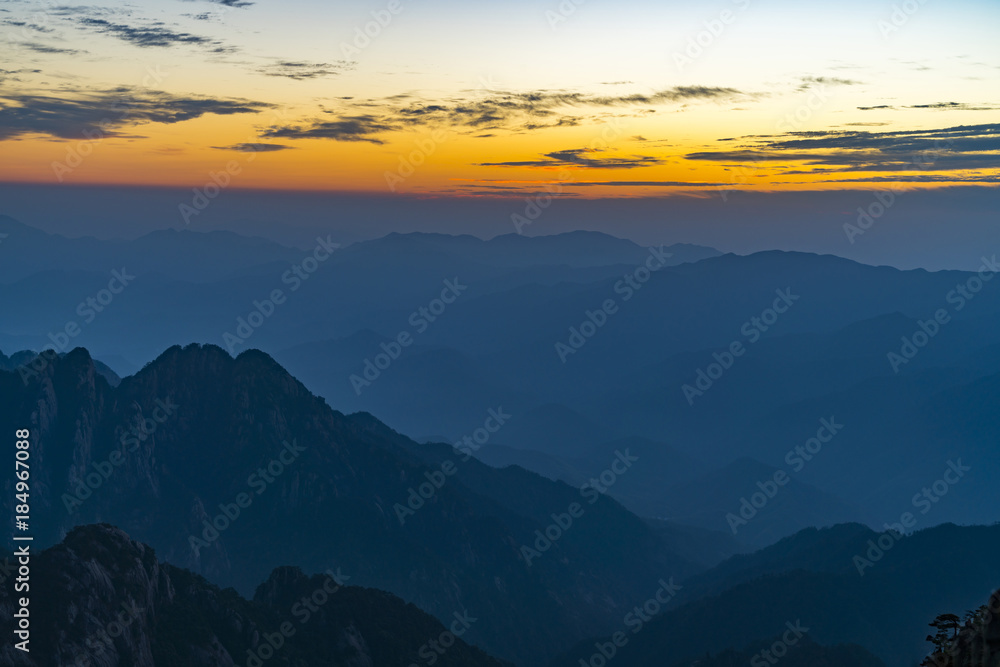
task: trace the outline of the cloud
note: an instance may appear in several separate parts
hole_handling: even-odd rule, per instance
[[[855,85],[860,85],[862,81],[833,77],[823,77],[807,76],[805,77],[800,77],[801,84],[798,86],[798,90],[803,91],[817,85],[824,86],[842,85],[846,86]]]
[[[688,187],[693,188],[731,186],[733,183],[709,182],[662,181],[593,181],[589,182],[572,182],[566,187],[597,187],[601,186],[624,187]]]
[[[342,60],[332,63],[313,63],[297,61],[280,61],[259,69],[258,72],[267,76],[282,77],[297,80],[301,80],[338,75],[343,72],[354,68],[355,62]]]
[[[12,70],[0,69],[0,83],[2,83],[6,80],[21,82],[21,78],[16,75],[25,74],[37,74],[42,72],[42,70],[36,69],[31,69],[21,68],[23,69]]]
[[[6,19],[0,22],[1,24],[22,28],[22,35],[25,31],[29,30],[42,33],[50,33],[54,32],[54,29],[46,26],[31,22],[18,20]]]
[[[751,162],[801,162],[818,168],[805,171],[785,171],[783,175],[829,173],[857,171],[934,171],[994,169],[1000,166],[1000,124],[958,126],[929,130],[887,131],[880,132],[844,130],[831,131],[794,132],[772,137],[749,136],[741,138],[746,144],[734,150],[696,152],[686,155],[686,159],[744,164]]]
[[[77,18],[77,25],[97,33],[109,35],[136,46],[145,48],[154,47],[170,47],[180,44],[187,44],[214,47],[214,51],[221,52],[230,50],[220,42],[205,37],[184,32],[177,32],[165,27],[163,22],[155,21],[144,27],[132,26],[121,23],[114,23],[104,19],[89,17]]]
[[[294,147],[280,144],[256,143],[241,143],[230,146],[222,147],[215,146],[211,148],[223,150],[254,153],[259,152],[274,152],[294,149]]]
[[[0,95],[0,141],[27,134],[42,134],[61,139],[79,139],[88,136],[123,136],[119,131],[125,127],[132,127],[152,122],[170,124],[193,119],[209,114],[228,115],[259,112],[273,105],[247,100],[178,95],[129,87],[120,87],[109,90],[97,91],[60,90],[57,95],[19,94]]]
[[[55,47],[34,42],[27,42],[25,43],[21,43],[20,46],[35,52],[45,54],[54,54],[73,55],[83,53],[80,50]]]
[[[306,125],[298,126],[273,127],[263,131],[260,136],[268,138],[309,139],[331,139],[352,142],[368,142],[376,144],[381,144],[385,142],[376,136],[379,133],[397,129],[383,123],[374,116],[363,116],[346,117],[333,121],[316,120]]]
[[[559,166],[568,166],[601,169],[629,169],[657,165],[663,161],[659,158],[648,156],[616,157],[595,157],[593,155],[604,152],[599,150],[580,148],[547,153],[544,160],[517,161],[485,163],[480,163],[479,166],[530,167],[538,167],[549,168]]]
[[[1000,184],[1000,177],[993,175],[954,175],[932,174],[901,174],[889,176],[873,176],[855,179],[828,179],[816,182],[834,183],[879,182],[903,182],[926,183],[952,183],[956,182],[969,183],[989,183]]]
[[[989,111],[1000,109],[1000,105],[992,104],[983,104],[977,105],[968,103],[950,102],[941,102],[932,104],[913,105],[902,107],[909,109],[924,109],[947,110]]]
[[[337,120],[306,119],[293,126],[270,129],[265,137],[324,138],[351,141],[385,142],[375,134],[432,126],[445,127],[475,135],[499,131],[524,132],[557,127],[568,127],[605,119],[608,110],[627,109],[633,114],[644,114],[656,112],[650,107],[703,101],[726,102],[737,98],[758,96],[731,88],[700,86],[680,86],[648,93],[617,95],[600,95],[570,91],[541,90],[524,92],[478,91],[464,96],[438,100],[418,100],[410,93],[379,99],[347,100],[341,108],[325,111]],[[601,111],[606,115],[579,114],[582,109]]]
[[[882,109],[892,110],[896,107],[889,105],[876,105],[878,106],[873,106],[857,107],[858,110],[866,111],[871,110],[884,110]]]

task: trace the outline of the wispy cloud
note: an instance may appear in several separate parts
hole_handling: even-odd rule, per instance
[[[385,143],[377,135],[381,133],[397,129],[372,116],[343,117],[333,121],[317,120],[301,126],[295,126],[273,127],[262,132],[261,136],[267,138],[311,139],[331,139],[352,142],[367,142],[377,144]]]
[[[152,122],[170,124],[193,119],[209,114],[228,115],[259,112],[273,105],[242,99],[188,96],[128,87],[119,87],[110,90],[96,91],[60,90],[58,95],[30,94],[14,94],[0,95],[0,140],[31,134],[40,134],[62,139],[77,139],[95,133],[105,136],[119,136],[120,129]]]
[[[274,152],[293,149],[295,147],[280,144],[258,143],[241,143],[230,146],[222,147],[215,146],[214,149],[232,151],[256,153],[257,152]]]
[[[404,94],[373,100],[346,100],[342,108],[325,111],[336,120],[305,119],[294,125],[268,129],[262,136],[276,138],[326,138],[345,141],[365,141],[384,144],[385,138],[379,134],[426,126],[446,127],[474,135],[496,131],[523,132],[558,127],[572,126],[599,119],[598,113],[620,108],[636,114],[654,113],[657,106],[698,102],[727,102],[735,99],[760,96],[730,88],[702,86],[680,86],[652,92],[620,95],[599,95],[581,92],[543,90],[523,92],[488,91],[477,94],[431,101]]]
[[[803,91],[811,88],[815,86],[844,86],[859,85],[863,82],[857,80],[833,77],[815,76],[806,76],[800,78],[800,83],[798,90]]]
[[[298,61],[282,61],[260,68],[258,72],[267,76],[282,77],[297,80],[304,80],[338,75],[355,67],[355,62],[342,60],[331,63],[314,63]]]
[[[76,54],[82,53],[82,51],[75,49],[71,49],[56,47],[35,42],[27,42],[19,44],[20,46],[37,53],[48,54],[77,55]]]
[[[567,166],[600,169],[630,169],[656,165],[662,162],[660,158],[649,156],[610,157],[600,155],[605,152],[594,149],[580,148],[552,152],[544,155],[546,159],[538,160],[480,163],[480,166],[529,167],[538,167],[549,168],[561,166]]]
[[[913,105],[902,107],[908,109],[922,109],[945,110],[985,111],[994,111],[1000,109],[1000,105],[987,103],[985,104],[961,103],[957,102],[941,102],[930,104]]]
[[[795,132],[773,137],[743,137],[744,145],[732,150],[694,152],[686,155],[686,159],[743,164],[754,162],[801,162],[812,168],[780,172],[785,175],[855,172],[946,171],[992,169],[1000,168],[1000,124],[984,124],[925,130],[891,131],[827,131]]]
[[[93,29],[97,33],[111,35],[131,44],[142,47],[169,47],[178,44],[195,44],[199,45],[216,44],[213,40],[189,33],[177,32],[164,27],[163,22],[154,22],[151,26],[141,27],[131,26],[120,23],[115,23],[102,19],[83,17],[78,20],[78,24],[84,27]]]

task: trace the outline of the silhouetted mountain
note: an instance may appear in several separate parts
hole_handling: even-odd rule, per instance
[[[457,609],[490,619],[470,630],[470,638],[495,654],[529,665],[543,663],[554,652],[611,625],[627,603],[661,578],[688,576],[700,567],[673,552],[663,534],[596,491],[591,495],[517,468],[493,469],[446,446],[418,445],[364,414],[348,417],[329,408],[264,354],[252,350],[234,360],[218,347],[174,347],[114,389],[98,374],[87,352],[79,348],[47,365],[26,385],[16,373],[0,372],[1,429],[32,428],[34,532],[41,544],[56,542],[71,526],[98,521],[112,522],[155,547],[167,561],[196,571],[221,584],[248,591],[275,567],[292,564],[314,573],[341,566],[357,583],[391,591],[446,620]],[[9,509],[12,488],[7,480],[2,506]],[[415,489],[423,485],[428,498],[421,508]],[[536,530],[555,535],[551,548]],[[414,513],[400,513],[411,502]]]
[[[737,556],[688,581],[669,610],[661,613],[638,633],[628,633],[628,644],[619,650],[614,663],[623,667],[638,667],[662,662],[662,656],[691,661],[728,647],[739,651],[783,631],[787,623],[808,628],[808,637],[823,645],[857,644],[891,667],[911,667],[927,653],[924,641],[926,623],[942,609],[967,609],[976,607],[1000,578],[1000,562],[994,556],[1000,544],[1000,524],[989,527],[959,527],[947,524],[905,536],[875,533],[860,526],[838,526],[832,529],[803,531],[755,554]],[[571,664],[593,653],[595,641],[583,642],[556,665]]]
[[[503,667],[501,662],[468,645],[460,636],[446,637],[447,649],[431,649],[429,644],[450,632],[441,622],[391,594],[346,584],[350,576],[334,571],[309,577],[296,568],[277,568],[249,602],[230,589],[222,590],[195,574],[158,561],[152,548],[130,539],[123,531],[105,524],[74,528],[61,543],[32,558],[31,652],[18,651],[10,640],[0,646],[0,663],[11,666],[56,667],[95,663],[108,667],[218,667],[224,665],[339,665],[355,667],[398,667],[433,655],[435,665],[470,667]],[[17,599],[8,586],[0,590],[0,626],[7,638],[15,636]],[[466,633],[470,618],[452,624],[458,635]]]
[[[797,480],[788,471],[775,468],[746,457],[724,467],[667,488],[647,506],[657,511],[657,515],[673,521],[709,529],[730,531],[741,542],[755,548],[764,547],[801,530],[803,526],[826,527],[846,520],[863,521],[870,517],[836,497]]]
[[[1000,590],[994,592],[987,602],[978,608],[966,611],[963,616],[946,614],[938,616],[930,625],[939,628],[937,632],[928,635],[927,640],[934,644],[934,650],[920,665],[927,667],[997,667],[1000,663]]]
[[[302,251],[261,239],[224,231],[198,232],[170,229],[153,232],[131,241],[119,240],[101,240],[90,237],[70,238],[43,232],[0,214],[0,232],[8,235],[5,242],[10,250],[0,268],[0,283],[13,283],[43,271],[78,271],[102,273],[124,266],[137,275],[158,274],[174,279],[197,283],[221,280],[249,271],[264,264],[301,259]]]
[[[651,250],[601,234],[576,233],[549,237],[501,236],[491,240],[435,234],[398,234],[338,249],[294,291],[282,278],[309,250],[261,263],[270,251],[253,240],[160,231],[150,244],[172,249],[167,255],[225,246],[235,256],[225,279],[202,282],[136,265],[141,275],[91,322],[78,316],[80,304],[107,287],[109,266],[42,271],[0,288],[0,312],[17,313],[15,325],[0,326],[0,344],[6,349],[37,348],[54,339],[86,347],[111,366],[130,372],[175,343],[215,341],[236,354],[250,347],[267,351],[314,392],[347,413],[367,411],[403,433],[455,442],[479,429],[488,409],[502,408],[514,417],[486,443],[512,463],[570,483],[601,468],[592,448],[631,437],[651,444],[638,471],[609,492],[635,513],[655,517],[697,516],[696,525],[725,529],[721,498],[695,504],[698,493],[673,499],[677,487],[714,470],[743,489],[763,480],[736,462],[745,457],[794,476],[790,488],[810,490],[801,504],[787,494],[766,509],[777,529],[755,521],[756,546],[811,525],[897,516],[954,461],[971,468],[945,502],[936,503],[922,523],[995,521],[1000,463],[992,444],[1000,432],[995,416],[1000,392],[1000,293],[994,281],[968,298],[955,290],[976,274],[954,271],[933,272],[866,266],[835,257],[771,251],[748,256],[722,255],[653,270],[640,288],[632,287]],[[800,471],[788,466],[787,456],[815,436],[820,420],[834,418],[845,429]],[[913,357],[894,368],[887,356],[926,328],[935,332]],[[463,287],[458,297],[430,320],[419,313],[441,295],[446,280]],[[261,304],[278,287],[287,298],[280,306]],[[62,333],[69,322],[83,330],[71,340]],[[743,344],[743,354],[727,359],[733,342]],[[939,310],[946,312],[946,324],[928,324]],[[611,298],[616,312],[598,314]],[[789,300],[786,313],[767,312]],[[405,333],[410,345],[395,343]]]
[[[25,350],[12,354],[9,358],[0,350],[0,370],[14,371],[18,372],[20,368],[30,369],[33,362],[40,365],[45,365],[48,363],[43,359],[38,359],[39,355],[35,352]],[[93,362],[96,372],[102,376],[112,387],[116,387],[122,380],[111,368],[99,360],[93,360]],[[64,356],[63,353],[58,356]]]

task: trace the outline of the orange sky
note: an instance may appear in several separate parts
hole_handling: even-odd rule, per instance
[[[24,2],[0,21],[0,39],[8,56],[0,71],[0,182],[201,186],[228,167],[231,187],[499,196],[551,191],[564,196],[622,197],[680,193],[707,196],[723,189],[786,190],[992,184],[997,178],[1000,61],[994,39],[998,7],[980,2],[920,6],[911,16],[893,17],[890,8],[852,1],[823,17],[784,2],[770,8],[738,0],[711,8],[627,1],[615,10],[585,4],[566,16],[544,3],[512,2],[503,13],[444,2],[429,6],[403,5],[362,49],[357,35],[383,6],[342,8],[298,1],[298,15],[262,3],[235,9],[207,2],[154,2],[140,10],[125,4],[53,10],[44,3]],[[122,97],[138,107],[131,113],[111,104]]]

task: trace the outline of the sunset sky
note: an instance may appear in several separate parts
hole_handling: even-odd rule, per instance
[[[712,193],[730,187],[770,191],[997,183],[1000,161],[1000,41],[1000,3],[981,1],[801,3],[786,0],[695,3],[624,1],[483,2],[159,0],[80,6],[6,0],[0,4],[0,182],[198,186],[234,162],[233,187],[438,195],[520,195],[545,189],[569,196],[609,197]],[[421,162],[410,174],[400,160]],[[367,26],[374,37],[359,39]]]

